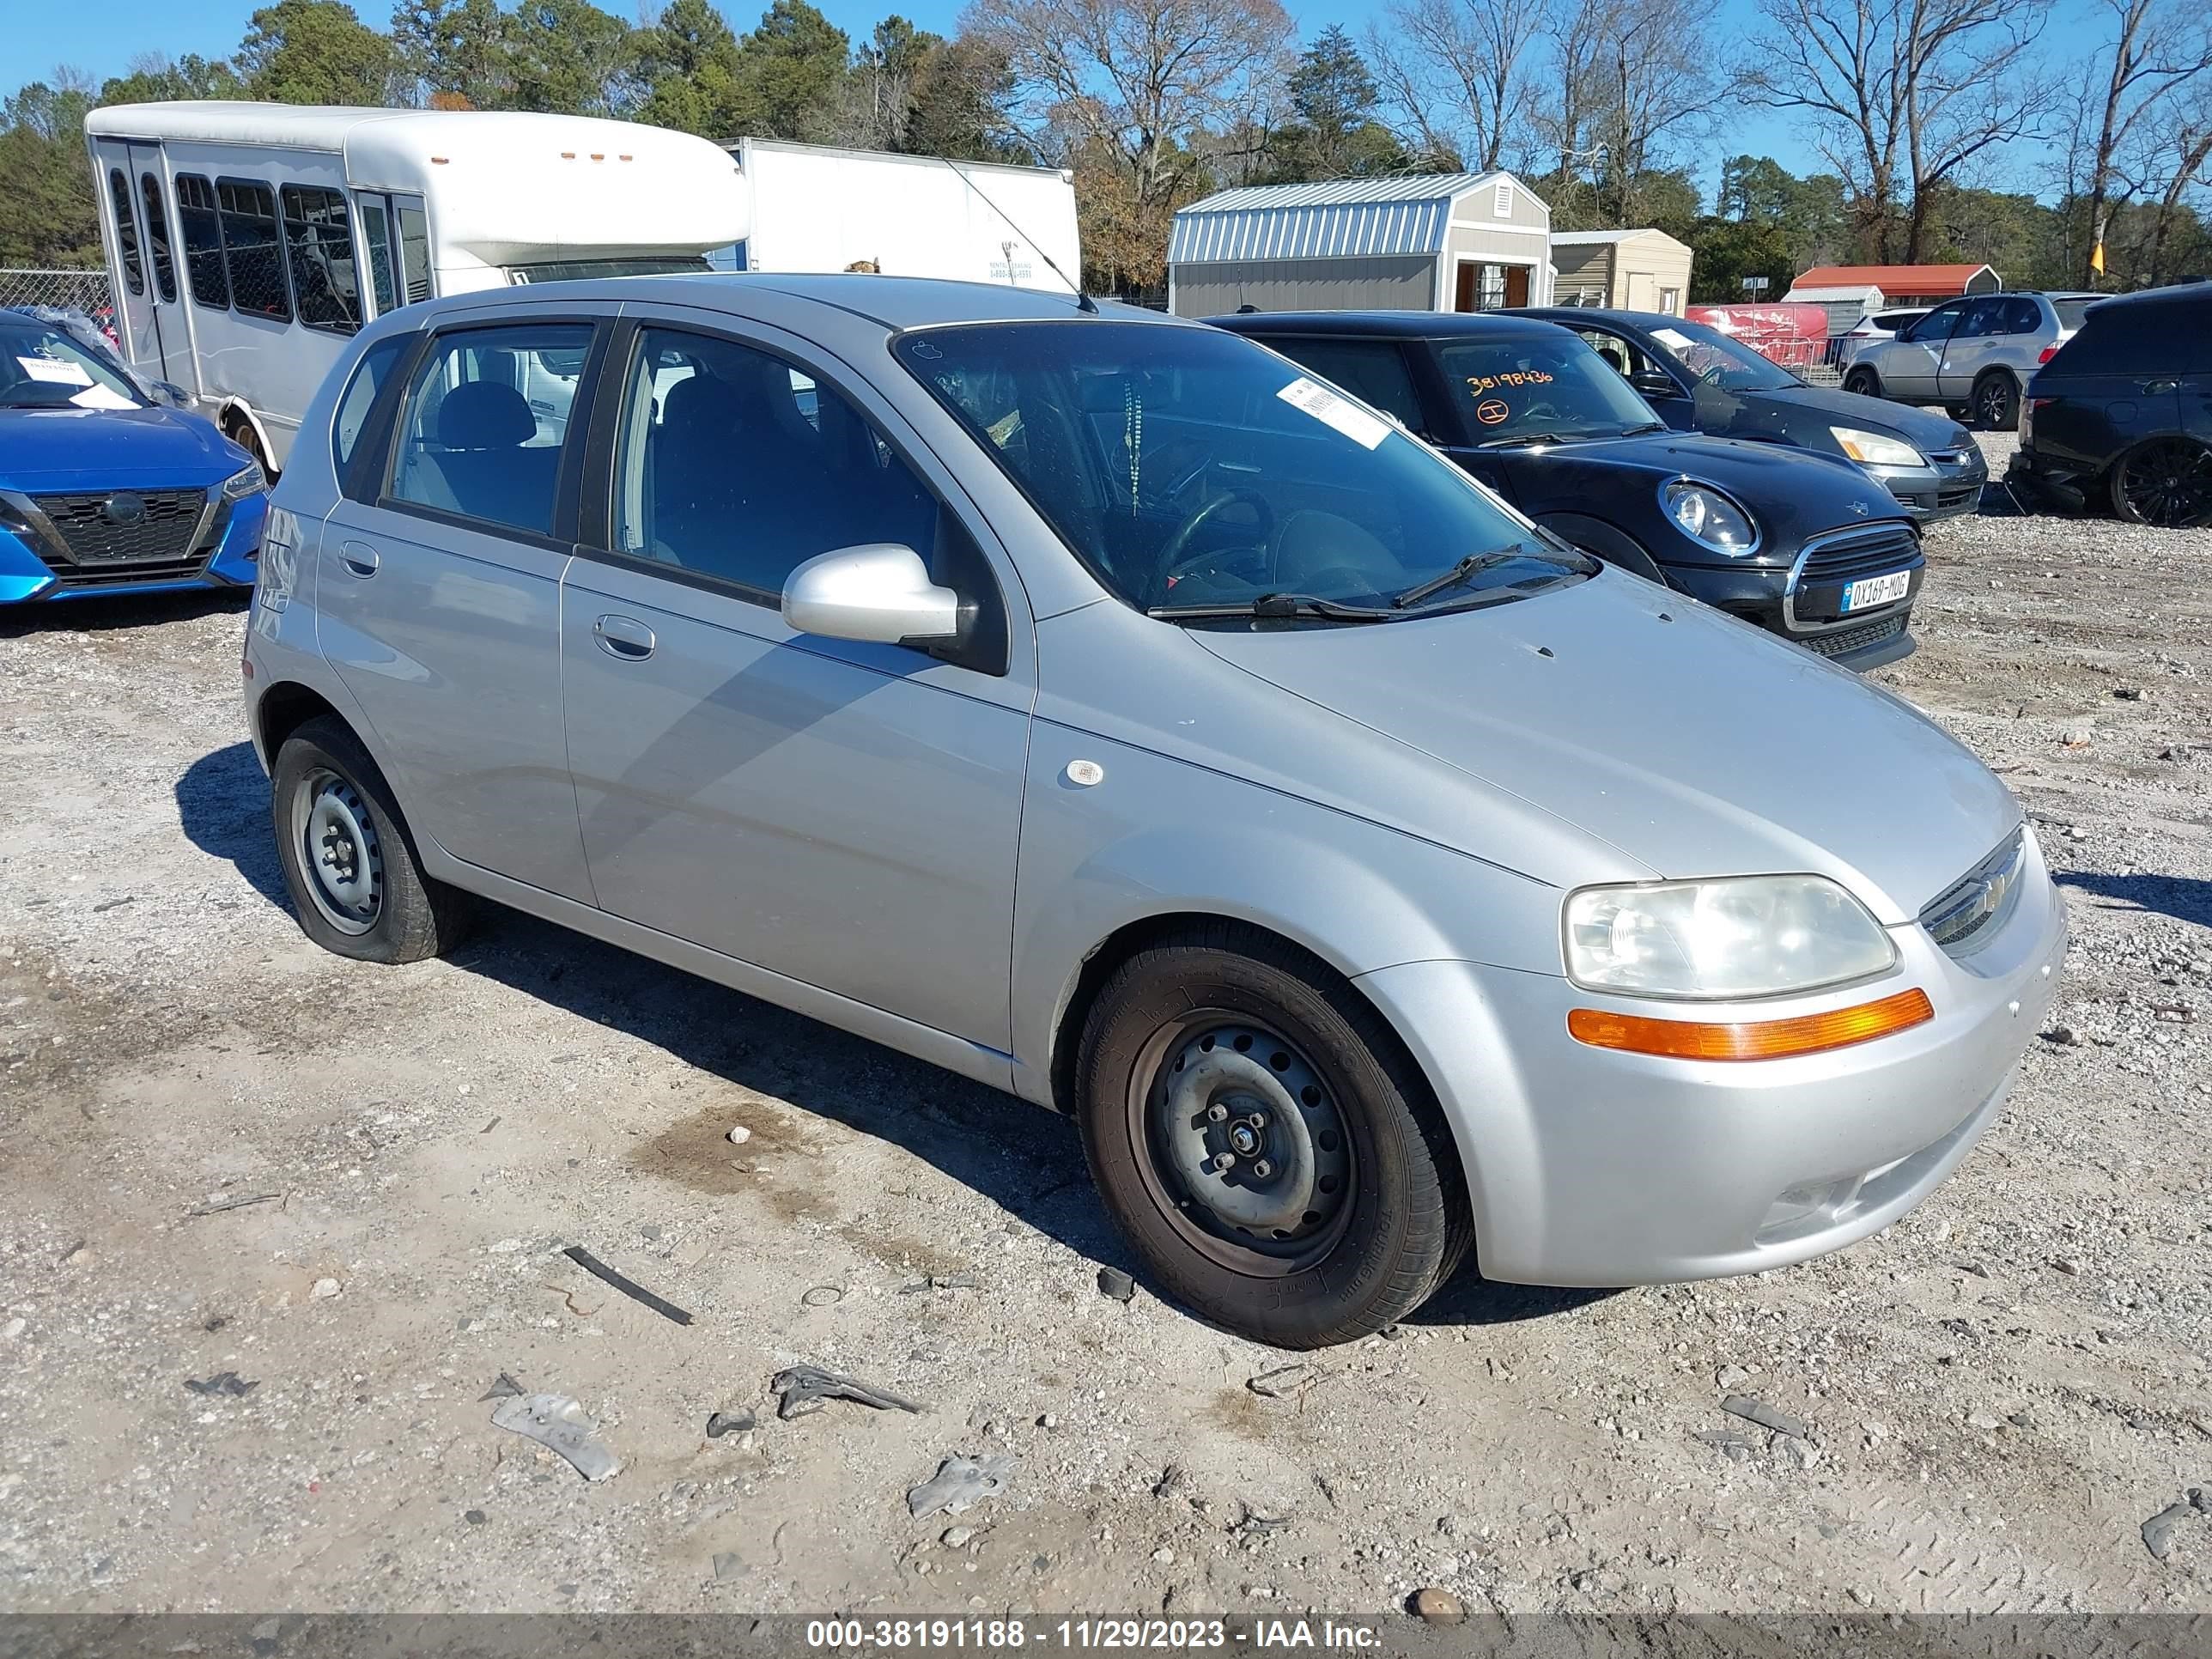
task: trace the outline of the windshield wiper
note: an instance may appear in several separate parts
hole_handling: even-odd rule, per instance
[[[1484,570],[1527,556],[1518,546],[1467,556],[1446,570],[1402,592],[1390,601],[1394,609],[1402,610],[1462,581]]]
[[[1668,430],[1666,422],[1655,421],[1637,424],[1625,428],[1619,435],[1624,436],[1637,435],[1645,433]]]
[[[1346,605],[1305,594],[1271,592],[1244,601],[1151,607],[1146,614],[1152,618],[1174,621],[1249,617],[1263,619],[1286,619],[1305,617],[1349,622],[1377,622],[1395,619],[1396,612],[1392,610]]]
[[[1478,444],[1474,447],[1480,450],[1487,450],[1548,444],[1562,444],[1575,441],[1575,436],[1550,431],[1542,431],[1512,434]]]

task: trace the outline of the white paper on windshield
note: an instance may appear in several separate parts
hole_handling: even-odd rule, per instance
[[[1673,329],[1662,327],[1652,330],[1652,336],[1670,349],[1678,353],[1686,352],[1692,347],[1693,343],[1689,337]]]
[[[135,407],[131,399],[106,386],[93,384],[70,398],[70,402],[76,406],[88,409],[127,409]]]
[[[22,369],[32,380],[58,384],[87,386],[93,385],[92,377],[83,367],[74,362],[37,356],[18,356],[16,360]]]
[[[1314,381],[1301,376],[1279,392],[1278,397],[1371,451],[1391,432],[1390,425]]]

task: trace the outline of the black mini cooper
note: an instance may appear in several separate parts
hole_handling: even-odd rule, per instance
[[[1547,321],[1491,314],[1350,313],[1243,313],[1212,320],[1263,343],[1401,422],[1539,524],[1573,544],[1776,632],[1844,665],[1863,671],[1911,653],[1910,613],[1925,574],[1918,533],[1898,500],[1851,461],[1812,451],[1671,431],[1637,392],[1577,335]]]

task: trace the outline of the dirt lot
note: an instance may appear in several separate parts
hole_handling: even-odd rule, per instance
[[[1975,746],[2027,802],[2067,888],[2075,939],[2056,1027],[2035,1043],[2011,1106],[1958,1176],[1909,1222],[1836,1258],[1760,1279],[1599,1296],[1460,1285],[1396,1337],[1311,1358],[1305,1386],[1264,1398],[1247,1380],[1290,1363],[1139,1294],[1127,1307],[1098,1293],[1098,1266],[1121,1264],[1065,1123],[792,1016],[517,917],[498,915],[451,961],[397,970],[351,966],[307,945],[284,908],[236,692],[240,610],[215,602],[10,617],[0,640],[0,1601],[17,1610],[520,1609],[1386,1609],[1432,1583],[1501,1610],[2212,1609],[2212,1516],[2183,1508],[2154,1555],[2142,1526],[2212,1476],[2212,535],[1993,516],[1936,532],[1917,656],[1879,676]],[[625,1468],[598,1485],[490,1420],[499,1376],[580,1399]],[[767,1381],[799,1360],[854,1371],[930,1407],[918,1416],[842,1404],[779,1422]],[[1008,1490],[963,1516],[910,1520],[903,1496],[953,1450],[1018,1454]],[[679,1327],[587,1276],[558,1252],[577,1243],[696,1316]],[[1753,1395],[1808,1426],[1800,1439],[1723,1413],[1723,1394]],[[708,1413],[750,1407],[759,1428],[708,1440]],[[255,1385],[243,1395],[186,1389],[226,1371]]]

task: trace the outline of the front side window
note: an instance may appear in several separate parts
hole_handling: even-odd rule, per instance
[[[765,598],[778,595],[793,568],[821,553],[870,542],[905,544],[936,568],[940,517],[937,500],[867,420],[842,397],[776,356],[723,338],[649,327],[641,331],[626,388],[617,454],[612,532],[614,550],[729,583]]]
[[[111,168],[109,175],[110,195],[115,218],[118,245],[125,283],[131,295],[142,295],[145,289],[137,229],[128,179],[121,168]]]
[[[1795,377],[1744,343],[1703,324],[1680,320],[1650,330],[1650,337],[1691,379],[1731,392],[1777,390],[1798,384]]]
[[[145,407],[146,400],[116,364],[62,331],[44,324],[22,322],[7,312],[0,312],[0,408],[16,409],[69,407],[101,409]]]
[[[160,299],[166,302],[173,302],[177,296],[174,262],[166,215],[158,181],[151,171],[142,174],[142,187],[146,221],[148,249]]]
[[[307,326],[340,334],[356,333],[362,324],[359,273],[345,196],[337,190],[286,185],[281,193],[289,264],[299,320]]]
[[[1583,329],[1576,331],[1577,337],[1591,348],[1605,363],[1625,380],[1635,374],[1650,370],[1653,367],[1646,356],[1632,341],[1605,330]]]
[[[230,301],[215,188],[205,177],[180,173],[176,179],[179,230],[183,242],[187,283],[195,301],[216,309],[228,309]]]
[[[1287,623],[1393,620],[1442,607],[1492,602],[1579,577],[1595,566],[1548,542],[1423,444],[1240,337],[1203,328],[1091,319],[955,326],[909,332],[896,343],[896,355],[1024,494],[1075,556],[1126,605],[1193,623],[1243,616]]]
[[[1439,362],[1472,439],[1478,446],[1543,439],[1571,439],[1612,435],[1660,424],[1650,408],[1605,358],[1575,336],[1547,332],[1543,334],[1449,343],[1440,349]]]
[[[220,179],[216,187],[227,276],[235,307],[240,312],[288,322],[291,313],[274,197],[268,185],[249,180]]]
[[[568,416],[592,337],[590,325],[562,324],[468,330],[441,337],[410,387],[388,491],[394,499],[504,527],[548,536],[551,532]]]
[[[380,340],[365,351],[338,404],[334,419],[332,439],[333,459],[341,482],[344,479],[364,427],[379,394],[416,336],[402,334]]]

